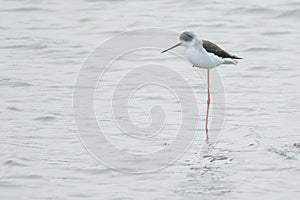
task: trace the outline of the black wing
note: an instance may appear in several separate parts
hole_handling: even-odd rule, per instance
[[[224,50],[220,48],[220,47],[213,43],[209,41],[205,40],[203,40],[203,46],[207,52],[213,53],[214,54],[220,57],[224,58],[241,59],[243,59],[234,55],[232,55]]]

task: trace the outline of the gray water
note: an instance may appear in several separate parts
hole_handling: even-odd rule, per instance
[[[199,1],[107,1],[85,0],[66,1],[20,0],[5,1],[1,0],[0,5],[0,134],[0,199],[194,199],[298,199],[300,192],[300,150],[295,143],[300,143],[300,100],[299,85],[300,5],[299,1],[274,0],[258,1],[211,1],[207,0]],[[81,66],[90,51],[106,39],[124,31],[143,27],[156,27],[178,31],[192,30],[203,38],[208,39],[244,58],[237,67],[227,66],[219,68],[225,89],[226,99],[226,117],[222,133],[213,150],[206,157],[199,154],[199,138],[204,135],[204,117],[202,112],[198,137],[185,155],[168,167],[152,173],[134,175],[110,169],[95,160],[85,149],[78,138],[76,126],[73,116],[72,97],[74,83]],[[192,69],[190,64],[178,65],[174,61],[174,66],[181,69],[183,74],[191,78],[192,87],[197,88],[199,101],[205,106],[205,84],[203,80],[196,81],[196,69]],[[133,117],[143,123],[147,121],[144,114],[137,109]],[[152,100],[145,98],[146,103]]]

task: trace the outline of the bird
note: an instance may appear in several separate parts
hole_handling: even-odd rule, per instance
[[[186,32],[181,33],[179,37],[180,42],[173,46],[169,48],[162,51],[161,53],[164,53],[174,48],[181,46],[185,47],[185,56],[187,59],[194,67],[207,69],[207,95],[208,95],[207,99],[206,120],[205,126],[206,134],[206,140],[208,140],[208,119],[210,103],[211,100],[210,95],[210,73],[209,75],[210,70],[222,64],[228,64],[237,65],[238,61],[237,60],[242,58],[231,54],[224,50],[214,43],[207,40],[203,40],[197,37],[193,32],[189,31],[184,31]]]

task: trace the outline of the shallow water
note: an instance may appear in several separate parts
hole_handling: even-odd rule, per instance
[[[22,0],[2,1],[0,3],[0,121],[0,199],[180,199],[295,199],[299,196],[300,150],[295,143],[300,143],[300,114],[299,71],[300,7],[299,1],[253,1],[243,2],[235,0],[225,1],[174,1],[98,1],[94,0],[54,1]],[[135,175],[112,170],[97,162],[85,149],[78,138],[76,125],[73,117],[72,96],[74,83],[81,65],[89,54],[98,44],[120,32],[143,27],[156,27],[178,31],[192,30],[204,39],[208,39],[244,58],[237,67],[227,66],[219,68],[225,89],[226,99],[226,117],[222,134],[213,150],[203,156],[199,151],[200,141],[204,133],[204,113],[200,113],[199,134],[186,154],[170,166],[153,173]],[[184,77],[189,77],[192,86],[197,92],[197,97],[201,104],[199,111],[204,111],[206,88],[203,80],[197,80],[196,71],[188,63],[180,64],[173,63],[175,68],[181,70]],[[147,116],[137,108],[133,108],[132,117],[134,121],[143,125],[149,122]],[[173,123],[163,141],[156,141],[154,148],[163,146],[170,142],[177,127]],[[143,99],[145,94],[141,93],[137,96],[148,104],[158,100],[155,95]],[[132,144],[120,139],[114,142],[128,149]],[[123,65],[129,62],[136,64],[129,56],[120,61]],[[149,150],[138,144],[134,143],[135,151]],[[99,117],[109,121],[111,116],[98,112]],[[105,130],[118,134],[108,126],[104,126]],[[150,88],[150,94],[155,94],[156,88]],[[104,84],[108,85],[112,83],[108,78]],[[177,108],[171,106],[172,112],[176,113]],[[110,103],[105,97],[101,102]],[[168,106],[168,101],[160,101]],[[163,99],[171,98],[166,94]],[[115,74],[121,73],[116,69]]]

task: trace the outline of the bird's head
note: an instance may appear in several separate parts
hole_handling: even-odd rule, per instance
[[[192,32],[186,31],[187,32],[182,32],[184,33],[180,34],[179,40],[180,39],[181,46],[189,47],[190,46],[194,45],[195,43],[199,43],[199,41],[196,35]]]
[[[186,31],[182,33],[181,33],[179,38],[180,42],[173,46],[161,52],[162,53],[166,52],[176,47],[180,46],[189,47],[199,43],[202,44],[202,41],[198,39],[196,35],[192,32]]]

